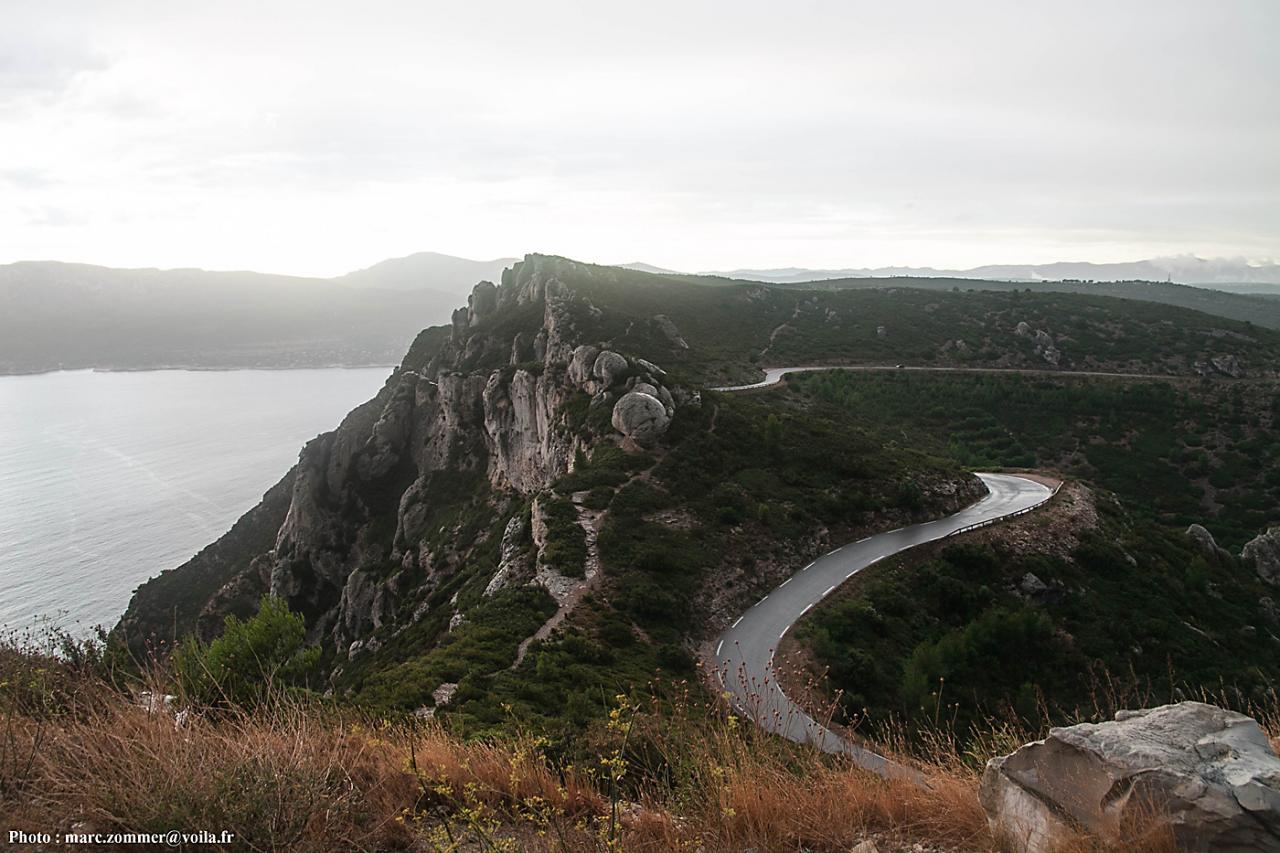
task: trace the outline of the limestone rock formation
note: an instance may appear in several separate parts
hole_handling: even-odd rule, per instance
[[[1035,352],[1051,365],[1057,366],[1061,360],[1061,352],[1057,347],[1053,336],[1043,329],[1036,329],[1031,337],[1035,345]]]
[[[1210,532],[1200,524],[1191,524],[1186,531],[1186,535],[1190,538],[1197,549],[1205,558],[1213,562],[1221,562],[1229,558],[1229,553],[1218,545]]]
[[[484,592],[484,597],[490,597],[500,591],[521,581],[525,575],[529,574],[530,561],[523,547],[527,526],[523,514],[517,514],[510,519],[505,527],[500,546],[499,568],[491,579]]]
[[[1167,820],[1181,848],[1196,851],[1280,851],[1280,762],[1262,729],[1250,717],[1202,703],[1186,702],[1147,710],[1120,712],[1114,721],[1052,729],[1048,737],[988,763],[979,794],[993,829],[1011,849],[1028,853],[1049,853],[1070,828],[1082,828],[1105,839],[1121,831],[1126,818],[1153,813]]]
[[[237,528],[182,569],[140,587],[121,626],[132,648],[142,654],[151,639],[197,630],[205,639],[216,633],[225,615],[248,616],[263,592],[279,596],[305,617],[309,641],[330,645],[339,654],[376,648],[370,641],[422,618],[432,591],[462,565],[462,557],[486,528],[483,524],[440,526],[438,510],[442,503],[476,500],[468,512],[493,524],[566,473],[591,442],[616,440],[572,427],[568,414],[585,393],[597,413],[602,405],[635,442],[651,442],[661,435],[674,412],[675,399],[660,367],[584,340],[583,328],[597,324],[599,311],[560,278],[572,262],[532,255],[505,273],[501,285],[481,281],[447,328],[425,331],[380,392],[348,415],[336,429],[306,444],[294,469]],[[486,590],[492,595],[534,572],[521,561],[518,525],[509,520],[497,573]],[[649,393],[623,392],[623,379]],[[464,495],[447,491],[467,483]],[[618,397],[631,397],[618,413]]]
[[[600,354],[600,348],[592,345],[584,344],[574,348],[569,365],[568,372],[569,380],[580,386],[584,386],[593,379],[595,362]]]
[[[1280,526],[1274,526],[1245,544],[1241,555],[1245,562],[1251,564],[1261,579],[1268,584],[1280,585]]]
[[[1227,354],[1210,358],[1210,363],[1215,370],[1224,375],[1234,378],[1240,378],[1244,373],[1235,355]]]
[[[674,322],[670,318],[665,315],[655,315],[653,319],[658,329],[672,345],[680,349],[688,349],[689,345],[682,336]]]
[[[612,424],[614,428],[639,444],[647,446],[656,442],[667,430],[672,419],[662,401],[655,396],[640,390],[633,390],[622,397],[614,406],[612,417]]]
[[[625,357],[615,352],[606,350],[599,353],[594,363],[592,371],[593,375],[602,382],[605,389],[610,388],[618,381],[629,366]]]

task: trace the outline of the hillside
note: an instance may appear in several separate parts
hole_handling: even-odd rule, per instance
[[[335,279],[318,279],[253,273],[194,270],[116,269],[80,264],[24,262],[0,266],[0,374],[83,368],[121,369],[358,366],[395,364],[421,327],[447,321],[450,311],[481,275],[501,271],[500,263],[482,264],[441,256],[413,257]]]
[[[1275,284],[1204,287],[1148,280],[1088,281],[1063,279],[1026,281],[964,278],[943,276],[930,277],[904,276],[891,278],[846,277],[790,283],[795,289],[830,289],[906,287],[930,290],[973,289],[1000,291],[1021,291],[1085,294],[1139,300],[1192,309],[1216,316],[1251,323],[1271,329],[1280,329],[1280,306],[1274,302]]]
[[[734,278],[781,283],[795,283],[821,280],[878,277],[951,278],[1030,283],[1051,283],[1065,281],[1110,282],[1158,282],[1169,281],[1203,287],[1236,286],[1265,288],[1280,285],[1280,264],[1272,262],[1251,263],[1242,259],[1219,258],[1205,259],[1192,256],[1177,256],[1116,263],[1060,262],[1040,264],[990,264],[962,270],[925,267],[889,267],[853,269],[743,269],[722,273],[706,273]]]
[[[396,363],[415,334],[425,326],[443,322],[476,280],[498,281],[511,260],[475,261],[426,252],[390,260],[332,279],[197,270],[113,269],[82,264],[26,262],[0,266],[0,374],[83,368],[115,369],[358,366]],[[976,307],[941,296],[920,302],[925,291],[1034,291],[1040,302],[1023,298],[1023,304],[1057,310],[1047,294],[1065,292],[1124,298],[1191,309],[1245,325],[1217,324],[1205,334],[1252,336],[1249,327],[1280,328],[1280,303],[1273,297],[1141,281],[1106,283],[1062,281],[1033,284],[941,278],[850,279],[762,285],[714,276],[664,275],[662,284],[647,265],[633,264],[618,268],[594,267],[593,277],[636,288],[641,301],[658,293],[672,300],[671,310],[697,330],[707,350],[696,355],[703,369],[728,360],[774,359],[792,352],[770,342],[798,331],[807,337],[821,331],[813,324],[814,310],[839,338],[861,328],[848,322],[851,314],[877,320],[871,329],[891,338],[885,345],[825,348],[822,358],[915,360],[953,363],[947,352],[928,356],[918,335],[905,338],[888,335],[919,310],[944,312],[927,332],[934,348],[946,346],[946,333],[990,318],[953,315]],[[771,325],[736,343],[750,344],[745,350],[711,351],[720,343],[699,312],[727,310],[752,324],[768,319]],[[621,307],[640,311],[645,325],[668,309],[657,299]],[[1166,314],[1155,307],[1148,313],[1154,323],[1202,323],[1195,315]],[[873,290],[862,297],[832,297],[824,291]],[[742,311],[741,296],[768,302]],[[712,286],[727,289],[717,297],[703,292]],[[1170,364],[1163,370],[1181,373],[1186,364]],[[812,295],[788,294],[788,290],[815,291]],[[994,303],[983,306],[990,310],[1009,310]],[[996,351],[1009,349],[996,340]]]
[[[431,252],[421,252],[404,257],[385,260],[366,268],[348,273],[334,280],[341,283],[378,290],[427,290],[450,295],[459,300],[464,299],[472,283],[483,280],[500,281],[503,270],[517,262],[517,258],[500,258],[489,261],[477,261]]]
[[[1182,309],[1131,301],[1061,294],[843,291],[802,295],[781,289],[644,274],[532,255],[505,273],[500,287],[481,283],[450,325],[423,331],[379,395],[304,448],[297,466],[229,533],[188,563],[140,586],[114,635],[138,652],[154,641],[164,650],[188,631],[211,640],[227,615],[249,616],[268,592],[306,619],[306,638],[318,651],[302,681],[357,705],[433,714],[439,707],[461,731],[501,731],[513,711],[570,751],[605,708],[600,696],[645,685],[670,699],[674,691],[706,703],[696,662],[705,641],[809,559],[859,536],[952,511],[979,496],[974,467],[1035,465],[1063,471],[1117,489],[1116,516],[1151,554],[1108,532],[1072,576],[1087,600],[1107,593],[1104,574],[1131,557],[1198,584],[1206,572],[1181,529],[1190,518],[1208,524],[1233,550],[1274,522],[1273,427],[1278,334]],[[1030,366],[1062,377],[813,374],[772,393],[742,396],[709,392],[709,379],[754,375],[753,361],[763,360]],[[1262,640],[1223,647],[1224,672],[1271,672],[1277,656]],[[1201,684],[1214,663],[1182,660],[1176,646],[1153,638],[1150,648],[1189,689]],[[1260,583],[1247,563],[1223,561],[1210,588],[1254,589]],[[1200,631],[1234,631],[1263,618],[1205,607]],[[1156,380],[1071,377],[1079,368],[1150,372]],[[1132,598],[1130,619],[1163,618],[1159,597]],[[992,561],[975,563],[973,584],[990,586],[1009,569]],[[1115,649],[1102,662],[1119,670],[1127,661]],[[1157,413],[1169,410],[1177,419],[1161,431]]]

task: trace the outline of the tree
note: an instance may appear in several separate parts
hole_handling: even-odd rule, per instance
[[[320,649],[305,647],[305,623],[302,615],[291,612],[283,599],[264,595],[258,614],[244,622],[233,616],[227,616],[223,634],[207,644],[192,636],[187,636],[173,655],[173,667],[179,691],[188,701],[199,704],[222,704],[247,708],[262,702],[273,690],[299,683],[319,658]]]

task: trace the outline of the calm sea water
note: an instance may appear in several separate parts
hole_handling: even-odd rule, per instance
[[[0,378],[0,625],[26,627],[42,616],[81,634],[95,624],[114,625],[137,585],[162,570],[179,565],[221,534],[290,468],[306,440],[337,425],[344,414],[376,393],[389,373],[388,368],[218,372],[158,371],[127,373],[70,372]]]

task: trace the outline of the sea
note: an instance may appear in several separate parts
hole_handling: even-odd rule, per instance
[[[391,371],[388,367],[350,369],[98,372],[85,370],[0,378],[0,626],[9,633],[55,628],[85,637],[98,625],[110,628],[122,614],[135,588],[150,577],[181,564],[222,534],[289,470],[305,441],[335,427],[349,410],[375,395]]]

